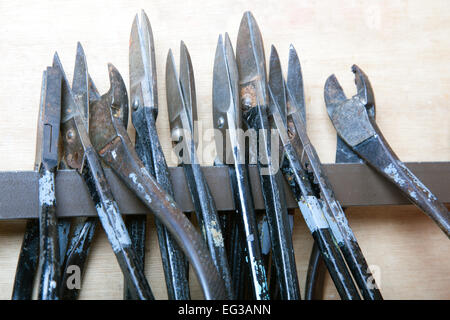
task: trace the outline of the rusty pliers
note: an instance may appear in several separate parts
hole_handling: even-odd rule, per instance
[[[399,159],[390,147],[376,123],[374,117],[369,116],[369,112],[375,105],[374,93],[367,75],[355,64],[352,68],[358,93],[349,99],[345,95],[342,88],[333,74],[327,79],[324,90],[324,96],[328,114],[338,134],[347,145],[356,153],[376,170],[392,182],[416,205],[435,221],[448,237],[450,237],[450,215],[446,207],[437,198]]]
[[[165,225],[187,255],[196,272],[206,299],[224,299],[224,285],[213,264],[204,242],[201,237],[177,206],[174,201],[149,174],[135,152],[130,140],[123,125],[122,112],[129,106],[125,85],[118,71],[110,63],[109,72],[111,85],[110,94],[104,95],[90,105],[86,104],[89,94],[75,98],[64,76],[63,79],[63,102],[62,129],[65,157],[69,166],[80,171],[87,185],[103,226],[134,297],[144,299],[151,299],[153,296],[143,272],[143,266],[138,262],[127,231],[111,193],[96,152],[134,192]],[[87,68],[83,50],[79,44],[77,52],[77,62],[83,66],[77,70],[82,73],[87,85],[88,81]],[[84,116],[89,113],[89,123]],[[89,127],[89,137],[86,128]],[[59,62],[58,67],[63,70]]]
[[[89,118],[91,114],[89,106],[89,97],[88,90],[89,84],[87,66],[83,48],[78,43],[74,77],[81,80],[73,82],[80,86],[71,89],[59,59],[55,60],[54,67],[58,68],[63,77],[62,92],[61,131],[64,150],[64,157],[69,167],[78,170],[85,182],[95,206],[101,222],[126,279],[133,288],[134,297],[144,299],[152,299],[153,295],[144,274],[142,266],[137,261],[135,252],[131,246],[131,242],[118,208],[105,177],[102,167],[88,133],[89,125],[96,124],[97,119],[90,123]],[[108,95],[102,98],[108,99]]]
[[[225,284],[216,269],[209,253],[206,245],[201,236],[179,208],[174,200],[148,172],[136,153],[121,120],[121,113],[123,108],[128,107],[128,99],[125,85],[118,71],[110,63],[109,68],[110,79],[113,95],[101,99],[93,103],[89,115],[90,122],[89,126],[90,137],[93,146],[102,160],[111,168],[150,210],[168,230],[186,255],[193,267],[204,293],[205,299],[225,299]]]
[[[69,286],[68,282],[73,271],[74,266],[78,267],[81,277],[83,277],[87,260],[98,223],[98,218],[94,217],[80,217],[71,223],[72,230],[70,236],[69,241],[63,262],[62,275],[62,291],[61,295],[63,300],[74,300],[78,298],[81,287],[79,288],[73,286]],[[78,70],[84,66],[81,62],[75,65],[74,76],[72,83],[72,91],[75,96],[82,97],[89,96],[89,104],[102,98],[88,72],[88,86],[86,86],[86,80],[83,71]],[[128,110],[124,108],[120,114],[125,129],[128,123]],[[109,95],[112,100],[113,91],[111,87],[105,95]],[[68,168],[63,158],[61,162],[64,168]]]

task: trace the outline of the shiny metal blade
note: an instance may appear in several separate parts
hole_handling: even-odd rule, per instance
[[[238,105],[238,72],[232,46],[228,34],[225,34],[225,42],[221,34],[219,37],[215,56],[213,78],[213,125],[216,130],[215,135],[216,149],[219,161],[223,163],[231,159],[232,145],[227,145],[227,139],[229,140],[230,129],[234,131],[241,127],[241,111]]]
[[[196,95],[195,88],[195,82],[192,64],[191,58],[188,50],[184,42],[181,40],[180,47],[180,76],[179,74],[180,83],[185,103],[185,106],[189,116],[189,119],[191,124],[191,128],[194,128],[194,122],[198,120],[197,115]]]
[[[35,163],[34,170],[39,170],[39,165],[40,167],[42,157],[43,129],[44,102],[45,98],[46,87],[47,79],[47,70],[44,70],[43,72],[41,90],[39,110],[38,120],[37,127],[36,148],[35,159]]]
[[[53,67],[58,68],[61,73],[62,77],[62,99],[61,106],[62,104],[61,118],[61,122],[63,123],[70,119],[75,114],[79,112],[79,109],[66,75],[62,66],[61,62],[57,53],[55,53],[53,61]]]
[[[270,62],[269,77],[269,81],[268,85],[269,87],[271,99],[273,99],[273,103],[271,103],[271,106],[276,107],[280,113],[281,117],[286,125],[287,117],[286,94],[286,90],[279,58],[276,48],[272,45],[271,49]]]
[[[142,9],[140,20],[138,14],[134,19],[130,36],[129,57],[130,83],[130,99],[132,104],[136,103],[140,106],[158,108],[157,87],[157,80],[154,43],[152,31],[150,23],[146,14]]]
[[[88,72],[86,58],[82,45],[78,41],[77,46],[77,50],[74,71],[72,86],[72,91],[79,108],[82,117],[85,123],[86,128],[88,128],[89,114],[89,87]]]
[[[299,111],[302,117],[304,123],[306,126],[306,114],[304,96],[304,90],[302,73],[300,61],[296,51],[292,44],[291,44],[289,48],[289,59],[288,66],[287,81],[286,85],[289,91],[291,99],[293,103],[287,107],[291,110],[287,110],[289,114]]]
[[[170,127],[171,131],[172,139],[177,142],[180,136],[180,132],[183,128],[181,120],[181,115],[186,110],[181,88],[179,80],[176,71],[175,63],[173,55],[171,50],[169,50],[166,63],[166,93]]]

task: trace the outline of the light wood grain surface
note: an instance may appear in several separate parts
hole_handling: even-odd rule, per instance
[[[449,110],[450,74],[450,3],[446,1],[293,1],[160,1],[12,1],[0,0],[0,170],[28,170],[33,168],[37,119],[42,71],[50,64],[54,51],[58,52],[67,74],[71,79],[77,40],[84,45],[90,73],[101,93],[108,89],[107,62],[111,62],[118,68],[128,86],[128,42],[132,19],[141,7],[146,11],[152,24],[156,46],[159,104],[158,130],[168,163],[175,164],[171,156],[164,81],[165,62],[168,49],[172,48],[178,61],[180,40],[184,40],[191,54],[196,81],[199,118],[204,131],[212,127],[211,102],[213,58],[218,35],[227,31],[235,44],[240,19],[245,10],[251,10],[256,17],[263,36],[267,57],[272,43],[277,47],[283,66],[287,66],[287,52],[290,42],[297,48],[302,64],[307,105],[308,133],[323,162],[333,162],[336,142],[335,132],[327,116],[323,100],[323,85],[328,75],[335,73],[349,96],[355,92],[350,66],[356,62],[368,75],[375,90],[377,103],[377,122],[392,147],[403,161],[450,161],[450,114]],[[370,265],[374,265],[379,275],[382,293],[388,299],[450,299],[450,253],[447,239],[432,222],[412,206],[401,207],[353,208],[348,213],[350,222]],[[119,268],[104,234],[101,230],[95,239],[81,296],[86,299],[122,299],[122,280]],[[9,299],[24,227],[24,221],[0,222],[0,299]],[[166,298],[166,293],[155,233],[151,222],[146,269],[153,290],[157,298]],[[303,287],[311,243],[311,239],[301,218],[296,214],[294,238],[298,269]],[[331,282],[327,281],[326,298],[338,298]],[[201,298],[201,292],[195,282],[192,287],[192,297]],[[214,156],[207,152],[201,160],[205,164],[211,164]],[[205,149],[211,144],[210,135],[203,142]]]

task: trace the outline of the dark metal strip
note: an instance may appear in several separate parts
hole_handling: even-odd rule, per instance
[[[329,164],[324,166],[325,170],[334,189],[337,198],[344,207],[357,206],[404,205],[410,203],[395,186],[364,164]],[[10,172],[0,172],[0,220],[38,218],[38,174],[33,171],[12,171]],[[96,212],[84,183],[77,172],[70,170],[57,171],[56,180],[57,216],[61,217],[80,216],[96,216]],[[419,163],[406,163],[407,167],[444,203],[450,203],[450,162],[433,162]],[[229,181],[228,167],[204,167],[203,171],[219,211],[234,211],[234,203]],[[125,214],[139,214],[148,213],[148,210],[140,201],[114,174],[111,170],[106,168],[105,172],[115,198],[119,205],[121,212]],[[188,190],[183,169],[179,167],[172,167],[170,170],[176,201],[184,212],[193,212],[193,205]],[[256,211],[265,208],[257,168],[250,165],[249,172]],[[286,191],[287,208],[295,208],[298,206],[289,191]],[[290,190],[286,184],[285,190]]]

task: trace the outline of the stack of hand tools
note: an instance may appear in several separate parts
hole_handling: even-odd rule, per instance
[[[31,299],[36,275],[38,279],[38,300],[76,299],[83,288],[69,285],[69,274],[75,268],[83,275],[98,221],[106,234],[124,276],[123,299],[155,299],[144,272],[147,226],[147,215],[122,216],[104,172],[109,167],[154,215],[168,298],[176,300],[190,300],[189,265],[193,268],[206,299],[294,300],[322,298],[317,293],[318,279],[325,266],[341,298],[349,300],[381,300],[382,296],[342,207],[337,199],[317,153],[307,134],[303,79],[299,57],[295,48],[290,45],[287,73],[284,77],[276,48],[272,45],[267,73],[263,40],[258,26],[251,12],[244,13],[239,29],[235,53],[228,34],[218,36],[213,73],[212,111],[217,155],[216,166],[224,166],[229,173],[230,180],[216,182],[230,185],[236,210],[229,214],[219,212],[199,162],[197,104],[193,66],[187,46],[181,41],[178,73],[172,51],[167,54],[165,82],[170,129],[174,149],[184,173],[195,212],[194,216],[184,213],[174,199],[174,190],[156,127],[158,103],[155,50],[151,26],[144,11],[133,20],[129,46],[129,95],[119,70],[108,63],[110,89],[102,95],[97,89],[89,73],[83,47],[78,43],[72,84],[67,78],[57,53],[43,74],[38,124],[38,136],[35,169],[38,173],[39,195],[39,221],[28,220],[17,267],[12,299]],[[327,79],[324,91],[326,108],[338,135],[336,163],[367,163],[392,182],[415,204],[434,220],[446,235],[450,236],[450,216],[448,210],[430,191],[395,155],[375,122],[375,103],[373,90],[366,74],[354,64],[357,94],[348,100],[334,75]],[[84,182],[99,217],[73,218],[57,218],[55,177],[60,169],[76,170]],[[286,205],[286,193],[292,193],[299,207],[293,214],[301,214],[314,240],[304,293],[301,293],[292,238],[293,222]],[[249,172],[249,163],[256,164],[265,207],[264,213],[255,211]],[[136,136],[134,146],[126,130],[130,113]]]

